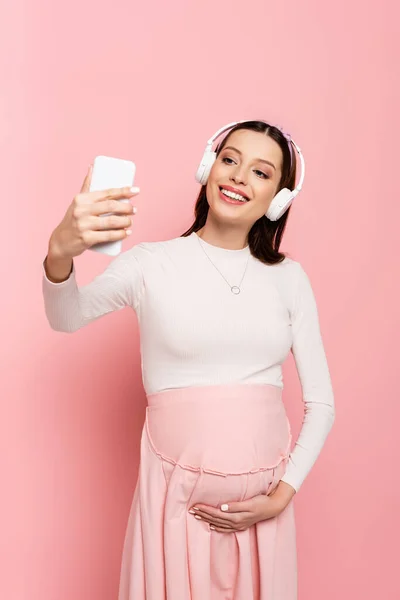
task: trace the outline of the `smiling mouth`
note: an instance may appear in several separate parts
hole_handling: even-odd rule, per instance
[[[248,198],[240,194],[231,192],[230,190],[227,190],[221,186],[219,188],[219,194],[222,199],[227,202],[231,204],[235,204],[239,205],[242,204],[246,204],[249,200]]]

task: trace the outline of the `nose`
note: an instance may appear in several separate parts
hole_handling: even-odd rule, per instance
[[[231,178],[236,184],[240,183],[244,185],[246,185],[246,178],[244,169],[242,169],[238,166],[232,173]]]

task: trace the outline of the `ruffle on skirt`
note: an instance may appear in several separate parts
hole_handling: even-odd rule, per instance
[[[210,530],[208,524],[195,518],[187,510],[198,502],[218,507],[223,503],[244,500],[260,494],[270,494],[277,486],[286,469],[291,443],[290,426],[282,400],[282,390],[276,386],[242,384],[183,388],[149,395],[141,442],[141,456],[139,474],[127,525],[122,558],[119,600],[297,600],[297,573],[294,511],[292,501],[278,517],[260,522],[243,532],[223,533]]]

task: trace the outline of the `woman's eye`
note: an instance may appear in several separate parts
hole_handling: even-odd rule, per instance
[[[222,160],[223,163],[231,165],[231,164],[235,162],[234,160],[229,157],[223,157]],[[268,175],[263,172],[259,170],[258,170],[253,171],[257,174],[260,174],[257,176],[261,176],[261,178],[268,179],[269,177]],[[227,161],[232,161],[230,162],[225,162]]]

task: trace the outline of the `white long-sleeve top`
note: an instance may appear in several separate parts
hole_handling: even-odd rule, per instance
[[[253,257],[248,246],[236,251],[211,245],[193,233],[188,236],[153,242],[142,242],[113,258],[104,271],[86,285],[78,287],[74,265],[68,280],[55,284],[48,279],[43,265],[42,287],[46,314],[50,326],[56,331],[73,332],[106,314],[129,306],[135,311],[139,323],[143,383],[146,394],[183,387],[237,383],[250,384],[271,384],[283,388],[282,365],[291,350],[294,357],[302,389],[304,416],[301,430],[290,455],[286,471],[282,479],[298,491],[317,458],[334,421],[335,414],[333,390],[321,334],[315,297],[308,277],[300,263],[288,257],[280,264],[268,265]],[[234,295],[227,284],[238,285],[245,271],[240,294]]]

